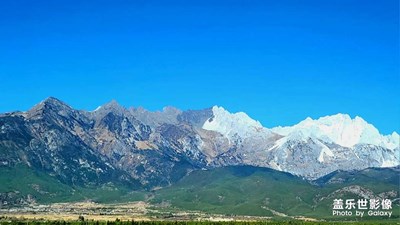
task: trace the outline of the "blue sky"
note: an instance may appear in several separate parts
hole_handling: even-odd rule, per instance
[[[400,128],[399,75],[399,4],[397,0],[374,1],[361,0],[309,1],[167,1],[44,1],[16,1],[0,2],[0,112],[28,109],[48,96],[55,96],[76,108],[91,110],[113,99],[125,106],[142,106],[151,110],[159,110],[168,104],[183,109],[200,109],[219,104],[230,111],[244,111],[267,127],[295,124],[308,116],[315,118],[340,112],[362,117],[386,134]]]

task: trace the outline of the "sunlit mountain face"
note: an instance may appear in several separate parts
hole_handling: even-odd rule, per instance
[[[398,200],[399,136],[395,131],[390,135],[382,135],[376,128],[359,117],[351,118],[344,113],[315,119],[308,118],[293,126],[267,128],[243,112],[231,113],[222,107],[216,106],[201,110],[181,110],[168,106],[162,111],[149,111],[143,108],[126,108],[113,101],[103,105],[92,111],[77,110],[51,96],[25,112],[17,112],[0,114],[0,202],[2,207],[28,206],[35,210],[35,204],[89,200],[95,202],[109,203],[117,201],[143,201],[150,207],[157,207],[168,202],[168,207],[181,210],[199,210],[205,213],[213,213],[294,218],[298,216],[309,216],[313,218],[331,218],[333,200],[344,197],[393,200],[393,207],[398,208]],[[392,214],[396,218],[400,215]]]
[[[311,180],[319,178],[337,170],[359,170],[371,167],[393,167],[399,165],[399,135],[395,132],[388,136],[381,135],[376,128],[359,117],[353,119],[344,114],[323,117],[315,120],[308,118],[293,127],[277,127],[270,129],[262,126],[260,122],[254,120],[243,112],[231,113],[221,107],[215,106],[207,109],[183,111],[170,107],[158,112],[151,112],[141,108],[124,108],[115,101],[106,104],[93,111],[83,111],[74,109],[58,99],[48,98],[26,112],[19,112],[2,114],[0,118],[2,146],[3,151],[2,164],[7,165],[22,164],[48,172],[64,182],[69,183],[94,184],[117,180],[121,182],[136,183],[149,187],[169,185],[194,170],[236,165],[246,165],[270,168],[289,173]]]

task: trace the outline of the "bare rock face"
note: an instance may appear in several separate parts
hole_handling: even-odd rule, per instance
[[[197,147],[199,141],[191,127],[187,125],[159,123],[150,125],[145,124],[135,118],[135,114],[113,101],[92,112],[86,112],[73,109],[66,104],[55,98],[48,98],[37,105],[27,112],[6,114],[0,116],[0,163],[4,166],[11,166],[21,162],[36,169],[44,171],[66,183],[77,185],[97,185],[109,182],[118,182],[138,186],[152,187],[169,185],[191,171],[205,166],[205,157]],[[164,113],[171,113],[170,108]]]
[[[0,166],[11,166],[22,163],[56,177],[64,183],[87,186],[104,184],[110,182],[124,183],[133,187],[143,187],[151,188],[169,185],[194,170],[233,165],[249,165],[270,168],[287,172],[310,179],[316,179],[339,169],[345,170],[362,169],[369,167],[378,167],[395,166],[399,164],[399,144],[392,141],[399,137],[395,132],[391,137],[381,136],[369,125],[359,118],[349,122],[347,117],[339,116],[346,124],[346,133],[353,126],[365,126],[366,130],[359,134],[361,138],[353,137],[349,139],[334,137],[329,138],[318,127],[337,123],[331,118],[324,118],[321,122],[308,119],[294,127],[267,129],[244,113],[230,113],[221,107],[215,107],[202,110],[181,111],[172,107],[166,107],[163,111],[151,112],[141,108],[124,108],[115,101],[106,104],[91,112],[76,110],[56,98],[48,98],[26,112],[15,112],[0,115]],[[371,137],[378,137],[371,143]]]

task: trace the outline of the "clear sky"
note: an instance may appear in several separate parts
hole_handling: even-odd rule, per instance
[[[125,1],[113,0],[107,1],[41,0],[23,1],[0,1],[0,112],[28,109],[48,96],[54,96],[68,103],[75,108],[91,110],[113,99],[125,106],[142,106],[151,110],[159,110],[168,104],[183,109],[200,109],[216,105],[222,106],[232,112],[244,111],[267,127],[295,124],[309,116],[313,118],[339,113],[347,113],[353,117],[358,115],[376,126],[382,133],[387,134],[400,129],[399,44],[399,0],[375,0],[289,1],[245,0],[157,1],[145,0]]]

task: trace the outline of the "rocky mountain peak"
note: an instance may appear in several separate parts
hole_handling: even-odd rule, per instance
[[[45,114],[65,115],[70,114],[73,109],[68,105],[62,101],[56,98],[52,97],[49,97],[44,100],[27,111],[26,116],[27,114],[27,118],[33,119],[34,118],[40,118]]]
[[[119,104],[116,100],[111,100],[111,101],[107,103],[102,106],[101,105],[101,109],[110,110],[120,110],[125,109],[124,107]]]
[[[96,118],[103,117],[108,114],[111,113],[121,116],[129,115],[129,111],[115,100],[111,100],[111,101],[103,105],[98,107],[96,110],[92,111],[92,113]]]
[[[163,113],[172,114],[178,115],[178,114],[182,113],[182,111],[172,106],[166,106],[164,107],[163,108]]]
[[[121,107],[121,105],[114,99],[111,100],[111,101],[103,105],[103,107]]]
[[[62,101],[54,97],[49,97],[47,98],[35,106],[33,107],[42,108],[46,106],[54,108],[65,108],[72,109],[69,105]]]

